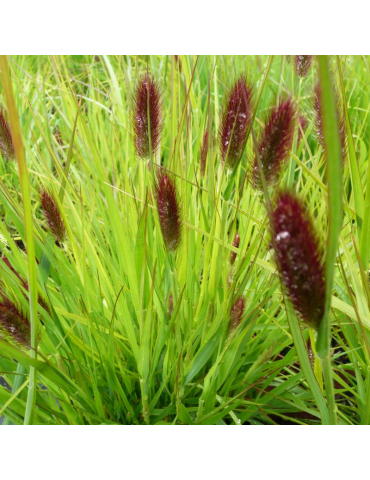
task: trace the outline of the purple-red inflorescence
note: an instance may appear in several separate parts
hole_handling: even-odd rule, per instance
[[[237,248],[239,248],[240,240],[240,236],[238,232],[237,232],[234,238],[232,245]],[[230,257],[230,264],[233,265],[235,261],[236,257],[236,252],[232,251],[231,250]]]
[[[4,298],[0,304],[0,327],[4,334],[12,337],[14,341],[18,343],[23,345],[28,348],[30,347],[30,324],[28,320],[9,299]]]
[[[159,85],[149,73],[146,73],[138,80],[133,97],[131,118],[132,122],[133,134],[136,151],[139,157],[145,159],[149,158],[151,154],[154,155],[160,146],[163,123],[162,102],[162,97]]]
[[[312,64],[313,59],[314,55],[295,55],[294,58],[294,62],[297,74],[300,77],[306,77],[308,74]]]
[[[289,98],[278,106],[273,108],[267,120],[258,146],[258,150],[267,186],[272,185],[277,178],[284,162],[292,145],[294,130],[296,111],[293,101]],[[257,157],[255,157],[250,178],[253,186],[258,189],[262,189],[262,184],[260,176]]]
[[[64,223],[60,213],[58,205],[53,196],[48,193],[45,189],[41,189],[40,198],[41,206],[45,216],[48,226],[50,230],[58,241],[63,242],[65,238],[66,231]]]
[[[200,162],[200,170],[201,176],[204,176],[206,168],[206,163],[208,154],[209,144],[209,137],[208,130],[206,130],[203,137],[201,149]]]
[[[294,306],[304,322],[313,329],[318,329],[324,313],[325,293],[325,286],[323,260],[323,256],[315,229],[306,208],[296,195],[290,192],[279,192],[277,196],[276,205],[271,217],[272,245],[275,251],[276,262],[281,279]]]
[[[316,126],[316,134],[319,142],[325,152],[325,144],[323,130],[323,123],[321,103],[321,88],[319,83],[315,86],[314,93],[314,107]],[[342,112],[340,101],[337,93],[335,93],[336,99],[338,120],[339,126],[339,131],[341,143],[343,162],[346,157],[346,129],[344,116]]]
[[[222,112],[219,131],[219,135],[220,151],[222,160],[228,169],[233,170],[238,164],[244,151],[248,130],[250,126],[252,115],[251,110],[252,94],[253,88],[248,84],[245,76],[241,76],[236,82],[230,91]]]
[[[242,296],[237,299],[232,308],[230,313],[230,317],[228,329],[229,334],[237,328],[241,321],[245,308],[245,298]]]
[[[160,172],[157,176],[157,180],[155,188],[155,196],[161,230],[165,245],[170,251],[174,252],[179,246],[181,239],[181,211],[176,189],[175,181],[167,174]]]
[[[10,128],[6,119],[4,110],[0,106],[0,149],[4,157],[8,160],[12,160],[15,158],[15,154],[13,141]]]

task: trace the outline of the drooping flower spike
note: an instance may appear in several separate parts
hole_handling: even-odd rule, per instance
[[[209,145],[209,136],[208,129],[207,129],[204,134],[202,142],[200,158],[200,172],[202,177],[204,176],[206,168],[206,164],[207,160]]]
[[[146,72],[138,81],[133,95],[131,119],[135,148],[138,156],[144,160],[155,154],[160,146],[163,123],[162,102],[162,97],[160,88],[158,84],[150,74]]]
[[[229,170],[233,170],[238,164],[244,151],[248,129],[252,116],[251,110],[252,96],[253,89],[248,83],[245,76],[241,76],[236,82],[229,93],[224,105],[219,128],[219,139],[221,159]]]
[[[296,71],[298,76],[302,78],[307,76],[311,67],[314,56],[312,55],[295,55],[294,58],[294,62]]]
[[[299,198],[292,192],[279,192],[276,201],[276,205],[271,217],[272,243],[275,253],[275,257],[281,280],[292,303],[302,320],[311,328],[318,329],[324,313],[325,295],[325,286],[322,250],[319,245],[317,233],[305,206]]]
[[[181,210],[179,202],[175,183],[171,176],[160,171],[157,177],[155,188],[155,197],[160,225],[164,242],[169,251],[174,252],[179,246],[181,239]]]
[[[4,109],[0,107],[0,149],[4,157],[8,160],[12,160],[15,158],[15,154],[13,141],[10,128],[6,118]]]
[[[0,328],[5,336],[7,335],[11,337],[15,342],[23,345],[28,348],[30,347],[30,325],[29,321],[11,301],[5,297],[0,304]]]
[[[267,119],[265,126],[258,144],[258,151],[262,166],[263,171],[267,186],[271,186],[277,179],[285,160],[292,145],[295,124],[296,110],[292,100],[288,99],[272,109]],[[250,178],[253,187],[262,190],[262,186],[257,157],[255,156],[252,166],[252,170]]]
[[[53,196],[48,193],[46,189],[42,189],[40,194],[40,198],[41,206],[43,211],[49,228],[52,233],[58,241],[63,242],[65,238],[66,231],[64,223],[60,213],[58,205],[56,201]]]
[[[230,334],[237,328],[241,321],[245,308],[245,298],[241,295],[235,302],[231,310],[228,328],[228,333]]]

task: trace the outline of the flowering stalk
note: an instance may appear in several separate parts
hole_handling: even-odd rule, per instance
[[[323,317],[325,304],[325,284],[322,252],[320,248],[314,226],[303,203],[292,192],[278,192],[276,206],[272,213],[271,223],[272,235],[272,244],[275,251],[275,257],[281,280],[296,310],[304,322],[313,329],[318,330]]]
[[[13,160],[15,157],[15,153],[14,148],[13,141],[10,128],[6,119],[4,109],[0,107],[0,149],[4,157],[8,160]]]
[[[308,74],[312,64],[313,59],[314,55],[295,55],[294,58],[294,62],[297,74],[300,77],[306,77]]]
[[[220,151],[222,160],[229,170],[234,170],[240,160],[244,150],[247,138],[248,128],[251,122],[251,115],[252,87],[248,84],[245,76],[241,76],[234,85],[229,94],[222,113],[220,122],[219,135]]]
[[[296,110],[292,100],[288,100],[273,108],[267,120],[261,137],[258,143],[258,151],[267,187],[270,186],[275,182],[291,148],[293,140]],[[251,182],[254,188],[262,190],[262,187],[257,157],[255,155],[250,178]]]
[[[241,296],[237,299],[232,308],[230,314],[230,316],[228,328],[228,334],[230,335],[239,325],[243,316],[245,308],[245,298]]]
[[[138,80],[133,97],[131,120],[132,123],[134,142],[137,154],[141,158],[146,159],[155,154],[160,144],[163,124],[162,105],[162,98],[160,89],[158,83],[147,73]]]
[[[59,242],[64,242],[66,232],[64,223],[60,213],[58,205],[55,199],[44,188],[40,194],[40,198],[41,206],[43,211],[49,228],[55,237]]]
[[[235,248],[239,248],[240,240],[240,236],[238,232],[237,232],[235,236],[232,244]],[[236,252],[232,251],[231,250],[230,257],[230,263],[232,266],[235,262],[236,256]]]
[[[0,324],[1,328],[5,334],[13,338],[14,341],[30,349],[30,344],[31,330],[29,321],[18,309],[10,300],[3,298],[3,300],[0,304]]]
[[[157,179],[155,187],[155,196],[161,230],[165,245],[173,253],[179,246],[181,239],[181,211],[178,199],[175,183],[171,177],[167,174],[161,172],[157,175]]]
[[[206,168],[206,163],[208,154],[209,144],[209,140],[208,129],[207,129],[204,134],[201,148],[200,161],[200,172],[202,177],[204,176]]]

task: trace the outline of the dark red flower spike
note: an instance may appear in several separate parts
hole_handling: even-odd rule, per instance
[[[292,303],[302,319],[309,326],[317,330],[323,317],[325,300],[325,286],[323,260],[323,255],[318,241],[318,237],[313,224],[305,206],[293,192],[279,192],[276,201],[276,206],[271,216],[272,244],[275,251],[275,257],[281,280]]]
[[[4,157],[8,160],[12,160],[15,158],[15,154],[13,141],[10,128],[7,121],[4,110],[0,106],[0,149]]]
[[[143,159],[149,158],[151,153],[154,155],[160,146],[163,123],[162,104],[162,97],[160,88],[158,84],[149,73],[145,73],[138,81],[134,92],[132,104],[132,111],[131,116],[135,148],[138,156]]]
[[[155,197],[157,206],[159,221],[165,245],[172,252],[176,251],[181,241],[181,211],[174,180],[167,174],[160,172],[157,176],[157,181],[155,187]]]
[[[296,71],[298,76],[301,77],[306,77],[308,74],[312,64],[314,56],[312,55],[295,55],[294,58],[294,62]]]
[[[267,186],[272,185],[276,180],[291,147],[293,139],[295,122],[296,110],[292,100],[288,99],[272,109],[268,117],[258,145],[258,150]],[[255,156],[250,177],[252,185],[256,188],[262,190],[262,186],[258,164],[257,157]]]
[[[200,161],[200,170],[201,176],[204,176],[206,168],[206,164],[207,160],[209,145],[209,136],[208,129],[207,129],[204,134],[201,148]]]
[[[237,248],[239,248],[240,240],[240,236],[238,232],[237,232],[234,238],[232,245]],[[233,265],[235,261],[237,253],[233,251],[231,251],[230,256],[230,264]]]
[[[10,336],[16,342],[28,348],[30,347],[30,324],[28,320],[10,300],[4,298],[0,305],[0,327],[4,334]]]
[[[237,328],[241,321],[245,308],[245,298],[241,296],[237,299],[232,308],[230,314],[230,318],[229,322],[228,331],[229,334],[235,330]]]
[[[238,165],[244,150],[247,137],[248,128],[252,119],[251,109],[252,95],[253,89],[248,83],[245,76],[241,76],[236,82],[229,93],[222,112],[219,130],[219,138],[221,159],[229,170],[233,170]]]
[[[45,216],[48,226],[50,230],[58,241],[62,242],[64,241],[66,232],[64,223],[60,213],[58,205],[55,199],[44,188],[40,194],[40,198],[41,206]]]

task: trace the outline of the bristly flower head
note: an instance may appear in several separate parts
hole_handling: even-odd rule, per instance
[[[148,72],[138,80],[133,97],[131,118],[132,122],[133,134],[136,151],[139,157],[143,159],[149,158],[151,153],[154,155],[158,149],[161,139],[161,134],[163,125],[162,102],[162,97],[159,85]]]
[[[201,148],[200,163],[200,172],[202,177],[204,176],[206,168],[206,163],[208,154],[209,144],[209,136],[208,129],[207,129],[204,134]]]
[[[297,74],[300,77],[306,77],[308,74],[312,64],[313,59],[314,55],[295,55],[294,58],[294,62]]]
[[[269,115],[259,142],[258,149],[259,154],[267,186],[272,185],[277,178],[290,149],[292,145],[294,130],[296,110],[292,100],[288,99],[272,109]],[[262,189],[257,157],[255,157],[252,168],[251,177],[251,182],[254,187],[258,189]]]
[[[6,119],[4,110],[0,106],[0,149],[4,157],[8,160],[13,160],[15,157],[14,146],[10,128]]]
[[[317,330],[323,318],[325,298],[325,287],[323,257],[313,223],[304,205],[295,194],[288,192],[279,192],[277,196],[276,205],[271,217],[272,245],[275,251],[276,262],[281,279],[294,306],[304,322],[309,326]]]
[[[297,141],[299,144],[303,137],[301,130],[301,128],[304,133],[307,127],[307,120],[305,116],[304,115],[300,115],[299,118],[299,124],[300,128],[298,128],[298,139]]]
[[[9,299],[4,298],[0,305],[0,327],[4,334],[12,337],[14,341],[18,343],[23,345],[28,348],[30,347],[30,324],[28,320]]]
[[[243,296],[242,296],[237,299],[232,308],[230,313],[230,317],[228,329],[229,334],[232,332],[237,328],[241,321],[245,308],[245,300]]]
[[[325,151],[325,144],[323,130],[323,123],[321,103],[321,87],[318,82],[314,90],[314,107],[316,127],[316,133],[318,140],[324,151]],[[339,126],[339,131],[342,149],[342,156],[344,161],[346,157],[346,130],[345,121],[344,117],[342,113],[341,104],[338,96],[336,92],[335,93],[337,107],[337,111]]]
[[[252,91],[252,87],[248,84],[245,76],[241,76],[236,82],[230,92],[224,106],[221,118],[219,130],[219,135],[220,151],[222,160],[228,169],[233,170],[237,165],[244,151],[248,129],[252,117],[251,113]]]
[[[157,176],[157,181],[155,187],[155,196],[160,224],[163,238],[166,246],[173,253],[179,246],[181,239],[181,212],[174,180],[167,174],[160,172]]]
[[[238,232],[237,232],[234,238],[232,245],[237,248],[239,248],[240,240],[240,236]],[[233,265],[235,261],[236,257],[236,252],[232,251],[231,250],[230,257],[230,264]]]
[[[40,198],[41,206],[45,216],[48,226],[50,230],[58,241],[62,242],[65,238],[66,229],[62,218],[59,209],[58,205],[53,196],[48,193],[45,189],[41,189]]]

